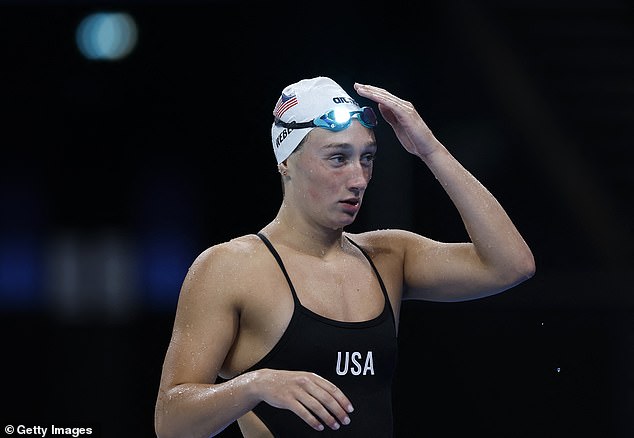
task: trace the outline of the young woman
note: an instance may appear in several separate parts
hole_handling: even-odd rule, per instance
[[[213,436],[237,420],[244,437],[302,437],[307,436],[392,437],[391,383],[396,360],[398,316],[402,300],[461,301],[497,294],[531,277],[536,269],[531,251],[497,200],[462,166],[434,136],[412,104],[380,88],[356,83],[354,87],[359,95],[376,103],[383,118],[390,124],[403,147],[427,165],[452,200],[472,241],[464,243],[443,243],[403,230],[379,230],[350,235],[343,229],[354,221],[371,178],[377,146],[373,130],[378,120],[373,108],[361,107],[333,80],[323,77],[301,80],[285,88],[274,110],[272,142],[285,193],[277,216],[257,234],[243,236],[207,249],[193,263],[183,283],[170,344],[166,355],[156,408],[156,430],[159,438]],[[426,202],[422,192],[418,202]]]

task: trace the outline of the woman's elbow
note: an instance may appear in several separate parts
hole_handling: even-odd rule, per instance
[[[173,421],[170,421],[169,408],[165,405],[168,403],[163,399],[164,395],[163,393],[159,395],[155,408],[154,419],[154,425],[155,433],[157,438],[174,438],[178,436],[178,433],[172,425]]]
[[[154,423],[154,427],[155,433],[157,438],[170,438],[171,436],[168,431],[166,425],[165,419],[163,413],[159,413],[158,410],[155,413]]]
[[[534,276],[536,270],[536,266],[534,256],[530,250],[526,250],[520,257],[517,257],[512,270],[514,277],[511,283],[518,284],[527,280]]]

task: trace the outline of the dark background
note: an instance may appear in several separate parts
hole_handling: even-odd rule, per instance
[[[503,294],[472,302],[448,304],[406,303],[401,314],[399,367],[395,387],[395,415],[397,436],[577,437],[627,437],[634,436],[634,305],[632,270],[634,238],[631,219],[634,106],[634,14],[629,2],[616,0],[438,1],[428,2],[336,3],[210,2],[5,2],[0,4],[0,308],[3,343],[3,424],[92,424],[108,437],[153,437],[153,409],[181,282],[192,260],[206,247],[259,229],[274,217],[282,197],[270,141],[271,110],[285,85],[306,77],[329,75],[351,92],[354,81],[378,85],[414,103],[439,139],[498,197],[532,248],[537,262],[536,277]],[[378,227],[405,228],[439,240],[460,241],[467,238],[457,213],[429,171],[401,148],[385,122],[376,129],[380,147],[374,177],[353,232]],[[101,10],[126,11],[136,20],[139,44],[128,57],[112,63],[84,60],[75,44],[75,29],[87,14]],[[235,436],[234,425],[220,436]]]

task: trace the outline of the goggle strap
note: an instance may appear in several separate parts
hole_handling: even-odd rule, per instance
[[[313,121],[303,122],[284,122],[282,121],[278,118],[275,119],[275,124],[279,126],[282,126],[289,129],[299,129],[315,127],[315,125]]]

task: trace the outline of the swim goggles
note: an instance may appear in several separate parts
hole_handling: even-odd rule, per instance
[[[363,107],[357,111],[349,111],[342,108],[336,108],[310,121],[304,122],[282,122],[279,118],[275,118],[276,125],[291,129],[296,129],[318,127],[324,128],[334,132],[343,130],[350,126],[353,118],[357,118],[362,125],[367,128],[372,128],[376,127],[378,123],[378,119],[374,111],[371,107]]]

